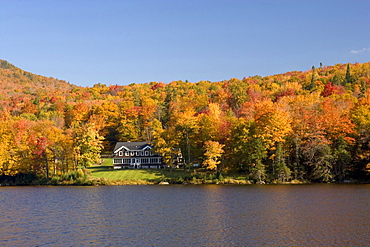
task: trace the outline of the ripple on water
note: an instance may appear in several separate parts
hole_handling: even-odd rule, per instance
[[[219,246],[300,245],[326,245],[370,245],[368,233],[370,226],[370,187],[366,185],[344,185],[256,186],[215,186],[121,186],[93,187],[18,187],[0,188],[0,245],[7,246],[179,246]]]

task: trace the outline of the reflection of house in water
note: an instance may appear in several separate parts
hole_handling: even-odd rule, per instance
[[[117,142],[113,152],[113,166],[115,169],[130,168],[144,168],[142,169],[149,168],[163,168],[164,166],[162,159],[160,155],[156,153],[154,154],[151,152],[153,147],[147,142]]]

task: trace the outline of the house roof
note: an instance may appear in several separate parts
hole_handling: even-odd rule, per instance
[[[143,150],[147,148],[150,148],[151,150],[152,146],[148,143],[150,142],[117,142],[113,151],[113,153],[117,153],[118,151],[122,151],[123,148],[126,151],[139,151]]]

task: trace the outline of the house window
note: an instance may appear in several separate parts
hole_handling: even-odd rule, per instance
[[[122,159],[114,159],[114,164],[122,164]]]
[[[154,164],[158,163],[158,158],[150,158],[150,163]]]
[[[150,155],[149,151],[145,151],[145,156],[149,156]]]
[[[123,159],[123,163],[126,164],[130,164],[131,163],[131,159]]]
[[[123,152],[121,151],[119,151],[118,156],[123,156]]]
[[[125,156],[129,156],[129,151],[126,151],[125,154]]]
[[[132,150],[130,153],[131,156],[134,156],[135,154],[134,150],[133,152]]]
[[[149,159],[147,158],[142,158],[141,161],[141,163],[148,163],[149,161]]]

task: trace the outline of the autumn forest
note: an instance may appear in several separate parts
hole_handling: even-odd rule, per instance
[[[230,172],[245,174],[252,182],[271,181],[289,182],[293,180],[319,182],[370,181],[370,63],[340,64],[329,66],[318,65],[303,71],[293,71],[266,77],[256,76],[238,79],[234,78],[218,82],[202,81],[197,82],[175,81],[170,83],[154,82],[121,86],[97,84],[91,87],[79,87],[61,80],[33,74],[16,67],[5,60],[0,60],[0,176],[15,176],[21,174],[32,174],[39,177],[49,178],[100,162],[102,155],[110,155],[117,141],[148,141],[154,144],[156,152],[162,154],[164,162],[169,166],[173,166],[173,157],[181,153],[186,166],[196,163],[213,173]]]

